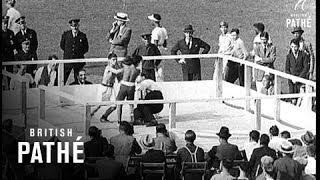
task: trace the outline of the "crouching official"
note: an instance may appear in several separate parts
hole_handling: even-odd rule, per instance
[[[158,124],[153,115],[158,113],[162,111],[163,107],[163,104],[138,104],[136,109],[135,107],[134,112],[134,123],[132,124],[137,125],[144,124],[147,126],[154,126]],[[138,85],[136,91],[138,91],[138,93],[139,99],[148,100],[162,100],[163,98],[162,92],[161,92],[159,88],[155,83],[156,82],[150,79],[146,79],[146,75],[145,73],[141,73],[140,77],[138,77],[137,81]]]

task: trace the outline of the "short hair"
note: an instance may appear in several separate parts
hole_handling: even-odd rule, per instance
[[[185,140],[189,142],[194,142],[196,138],[196,135],[194,131],[192,130],[187,130],[185,134]]]
[[[278,136],[279,134],[279,130],[277,126],[275,125],[273,126],[271,126],[269,130],[269,133],[273,136]]]
[[[264,24],[259,22],[257,23],[255,23],[252,25],[258,29],[259,30],[257,31],[264,32],[265,28]]]
[[[258,142],[258,141],[260,137],[260,133],[256,130],[252,130],[249,134],[250,138],[255,141]]]
[[[263,32],[260,34],[260,38],[264,37],[265,38],[268,40],[269,40],[269,36],[268,32]]]
[[[280,136],[286,139],[292,138],[291,137],[290,132],[289,132],[285,130],[284,132],[283,130],[280,134],[282,135]]]
[[[95,138],[99,136],[99,129],[95,126],[90,126],[88,130],[88,133],[90,137],[94,137]]]
[[[133,127],[129,122],[125,121],[121,121],[119,127],[119,129],[125,132],[125,134],[130,135],[132,135],[134,132]]]
[[[48,60],[57,59],[59,58],[54,54],[52,56],[51,54],[48,58]]]
[[[167,133],[167,130],[165,124],[161,123],[159,123],[156,127],[156,133],[160,133],[165,134]]]
[[[298,46],[299,46],[299,39],[293,39],[290,41],[290,45],[293,43],[294,44]]]
[[[308,145],[306,149],[308,156],[312,157],[316,157],[316,145],[312,144],[310,145]]]
[[[233,168],[233,160],[229,159],[222,159],[222,163],[223,167],[224,167],[228,170],[231,170],[229,169]]]
[[[265,73],[264,78],[266,78],[266,80],[271,81],[273,81],[273,76],[268,74],[266,74]]]
[[[301,141],[299,139],[295,138],[296,139],[289,139],[288,141],[292,143],[292,145],[296,145],[301,146],[303,145]]]
[[[110,53],[107,58],[110,59],[114,57],[117,58],[117,55],[114,53]]]
[[[240,32],[238,28],[233,28],[230,32],[230,33],[235,32],[237,33],[235,34],[239,34],[239,32]]]
[[[260,137],[260,145],[268,146],[268,145],[270,141],[270,139],[268,135],[266,134],[262,134]]]

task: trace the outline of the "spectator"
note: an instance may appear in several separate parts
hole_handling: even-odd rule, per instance
[[[293,155],[293,159],[295,159],[299,157],[303,158],[307,158],[307,151],[305,146],[302,146],[302,142],[298,139],[288,139],[288,141],[292,143],[294,151]]]
[[[14,61],[14,56],[15,42],[16,42],[15,38],[14,33],[12,30],[8,29],[8,24],[9,16],[2,16],[2,22],[1,41],[1,60],[2,62],[9,61]],[[6,70],[9,72],[13,73],[13,67],[12,65],[10,66],[6,66]]]
[[[71,19],[70,21],[69,19],[70,30],[64,32],[62,35],[60,43],[60,48],[64,51],[63,55],[63,59],[75,59],[84,58],[84,54],[88,52],[89,48],[88,41],[86,34],[80,31],[79,28],[80,24],[79,26],[80,19]],[[74,71],[74,81],[77,82],[78,75],[80,70],[85,66],[85,62],[81,62],[83,63],[65,63],[64,66],[64,83],[65,85],[73,68]]]
[[[297,162],[302,165],[303,169],[302,171],[302,175],[301,179],[304,180],[316,180],[315,176],[311,174],[307,174],[305,171],[305,168],[308,163],[307,159],[299,157],[299,158],[296,159]],[[315,166],[317,164],[314,164],[314,168]]]
[[[225,71],[225,75],[224,79],[228,82],[233,83],[239,78],[239,82],[240,86],[244,86],[244,65],[236,62],[230,61],[228,61]],[[249,54],[245,46],[244,47],[244,42],[239,37],[239,29],[232,29],[231,32],[231,49],[230,54],[234,57],[242,59],[244,61],[246,60]]]
[[[316,173],[316,146],[313,144],[312,144],[307,147],[307,164],[305,168],[305,172],[306,174],[310,174],[315,175]]]
[[[194,131],[190,130],[187,130],[185,134],[185,139],[186,143],[185,147],[180,148],[177,153],[176,168],[176,173],[179,174],[182,168],[182,163],[185,162],[204,162],[204,151],[202,148],[195,145],[194,142],[196,138],[196,135]],[[200,177],[199,174],[187,174],[186,177],[186,179],[201,179],[201,175]]]
[[[151,43],[151,34],[143,34],[142,33],[141,38],[144,44],[143,45],[139,45],[134,51],[132,56],[136,55],[145,56],[157,56],[161,55],[159,50],[157,46],[156,45]],[[155,68],[160,64],[161,60],[143,60],[142,63],[142,72],[145,73],[147,79],[152,79],[150,80],[156,81],[155,76]]]
[[[17,74],[16,72],[17,77],[21,79],[24,82],[26,82],[26,88],[29,88],[34,86],[34,80],[32,76],[30,76],[32,75],[26,72],[27,68],[27,66],[25,65],[17,65],[18,69],[19,67]],[[21,88],[21,82],[17,80],[13,79],[12,79],[10,83],[10,89],[12,90],[16,90]]]
[[[276,151],[268,146],[270,140],[268,135],[266,134],[262,134],[260,138],[260,144],[261,146],[253,150],[253,152],[250,159],[249,164],[251,171],[251,177],[254,177],[261,173],[262,173],[261,166],[261,158],[264,156],[269,156],[273,159],[275,159],[277,158]]]
[[[263,23],[257,22],[259,23],[254,23],[253,26],[254,26],[256,35],[253,42],[253,48],[254,50],[256,46],[262,43],[260,36],[264,31],[265,33],[265,27]],[[268,44],[272,45],[272,42],[271,37],[269,37],[267,43],[268,41]]]
[[[218,174],[213,175],[210,180],[232,180],[237,178],[235,177],[233,177],[230,173],[229,171],[232,169],[233,165],[233,161],[228,159],[223,159],[220,164],[220,166],[221,172]]]
[[[128,157],[133,155],[140,154],[141,152],[141,148],[136,140],[132,135],[134,133],[133,131],[133,127],[126,121],[122,121],[119,125],[119,134],[110,138],[110,144],[114,145],[114,150],[115,154],[114,155],[116,160],[122,163],[126,169],[127,161]]]
[[[231,144],[228,141],[228,140],[231,135],[229,132],[229,128],[224,126],[223,125],[220,129],[219,133],[215,133],[219,136],[219,140],[220,144],[221,145],[215,146],[214,145],[208,153],[209,158],[210,157],[209,163],[209,167],[212,165],[215,169],[219,168],[220,161],[224,159],[236,160],[240,160],[243,158],[242,157],[237,145]]]
[[[151,39],[151,43],[156,45],[162,55],[167,54],[168,54],[167,50],[167,45],[168,35],[166,29],[160,24],[161,18],[162,17],[158,14],[153,14],[147,17],[151,21],[154,28],[152,31]],[[157,66],[156,67],[156,81],[164,81],[163,70],[163,69],[160,64]]]
[[[254,51],[254,62],[259,65],[266,66],[266,67],[274,69],[274,63],[276,59],[276,49],[273,45],[268,43],[269,38],[269,34],[266,32],[260,33],[261,43],[255,46]],[[262,70],[256,69],[254,69],[254,78],[256,82],[257,93],[258,91],[260,94],[263,88],[263,84],[262,81],[265,74],[269,74]]]
[[[276,174],[275,170],[273,166],[274,159],[271,157],[266,155],[261,158],[261,166],[263,171],[264,172],[260,174],[260,175],[256,177],[256,180],[275,180],[276,178]]]
[[[270,138],[271,139],[269,143],[269,147],[273,149],[278,153],[278,152],[280,148],[280,146],[284,140],[283,138],[279,137],[279,130],[277,126],[275,125],[273,126],[271,126],[269,130]]]
[[[106,155],[108,153],[110,153],[111,149],[110,150],[111,145],[108,142],[106,138],[101,136],[101,130],[99,130],[96,126],[92,126],[90,127],[89,128],[88,133],[90,137],[90,141],[84,143],[84,152],[86,157],[102,157]]]
[[[98,169],[99,178],[103,179],[114,180],[121,180],[126,178],[126,173],[123,164],[115,160],[114,159],[114,149],[112,145],[109,152],[105,154],[105,158],[100,160],[97,160],[96,163],[97,171]]]
[[[80,69],[78,73],[77,74],[77,78],[73,81],[75,82],[70,83],[70,85],[83,85],[94,84],[91,82],[86,80],[86,70],[84,69]]]
[[[156,148],[161,150],[165,152],[165,154],[169,154],[173,153],[177,150],[177,146],[176,145],[175,140],[169,137],[169,134],[166,128],[165,124],[161,123],[156,126],[156,138],[154,139]]]
[[[171,51],[172,56],[173,55],[177,55],[178,50],[179,51],[183,54],[199,54],[200,50],[200,48],[203,48],[202,54],[206,54],[208,53],[210,49],[210,45],[198,38],[193,37],[193,33],[194,31],[192,25],[186,25],[184,31],[185,38],[178,41],[174,46]],[[182,65],[183,79],[184,81],[201,80],[201,72],[200,59],[198,58],[189,59],[181,58],[183,59],[177,60],[178,63]]]
[[[27,38],[22,38],[24,39],[20,39],[20,43],[22,47],[22,49],[19,49],[16,55],[15,56],[15,61],[31,61],[38,60],[36,54],[33,53],[30,48],[30,40]],[[31,65],[26,65],[26,72],[30,74],[34,79],[35,71],[36,73],[37,64],[29,64]]]
[[[306,146],[308,146],[315,143],[315,137],[312,132],[308,131],[307,130],[305,134],[301,136],[301,139]]]
[[[218,52],[219,54],[230,55],[231,49],[232,48],[231,43],[231,35],[228,31],[228,23],[224,21],[220,22],[220,28],[221,34],[219,36],[219,47]],[[227,72],[225,70],[226,66],[228,62],[229,61],[223,61],[223,77],[225,77],[225,74],[229,72]]]
[[[250,171],[249,162],[245,161],[246,162],[241,162],[239,165],[239,167],[240,173],[237,179],[240,180],[249,180]]]
[[[249,142],[245,143],[244,144],[242,148],[239,150],[242,151],[244,150],[246,155],[247,159],[250,160],[251,155],[254,149],[259,147],[259,146],[258,142],[260,137],[260,133],[258,131],[254,130],[252,130],[249,134]]]
[[[309,69],[309,56],[304,52],[300,50],[299,49],[299,40],[295,39],[292,39],[290,43],[291,49],[286,57],[286,61],[285,72],[292,75],[297,76],[301,78],[307,78],[307,74]],[[288,79],[289,91],[290,94],[295,93],[299,93],[299,88],[303,84],[294,80]],[[297,98],[292,98],[291,103],[295,105],[297,101]]]
[[[127,56],[127,51],[128,45],[130,41],[132,32],[131,28],[127,27],[126,23],[129,21],[128,15],[125,13],[118,12],[115,17],[113,18],[117,20],[112,23],[112,27],[109,34],[108,39],[111,44],[110,53],[114,53],[115,54],[119,57],[123,57]]]
[[[304,167],[297,161],[292,159],[293,152],[294,152],[292,144],[288,141],[286,140],[282,142],[280,148],[280,153],[281,151],[283,157],[280,158],[275,161],[274,164],[275,171],[277,172],[277,179],[280,180],[300,180],[300,179],[302,176],[302,171]]]
[[[267,95],[274,95],[275,91],[274,93],[275,90],[274,87],[274,83],[273,76],[269,75],[270,74],[265,74],[262,80],[262,86],[261,93]]]
[[[21,15],[19,11],[14,8],[16,3],[16,0],[8,0],[4,1],[7,3],[4,5],[8,8],[7,11],[6,17],[7,16],[9,16],[8,23],[8,28],[16,34],[19,30],[19,28],[17,24],[15,22],[17,19],[21,17]]]
[[[39,58],[37,58],[37,54],[38,42],[37,35],[36,31],[27,27],[25,19],[26,17],[24,16],[22,16],[15,21],[19,26],[20,27],[18,32],[16,33],[15,37],[17,41],[16,45],[17,45],[16,49],[18,50],[22,49],[20,42],[24,39],[26,39],[26,38],[30,40],[30,53],[34,55],[36,60]]]
[[[56,55],[50,55],[47,60],[51,60],[47,66],[45,66],[39,67],[35,74],[35,79],[36,87],[40,86],[38,85],[52,86],[56,86],[58,85],[57,70],[57,63],[54,61],[59,59],[58,58]]]
[[[309,57],[310,63],[310,67],[307,78],[310,80],[316,81],[316,63],[314,54],[311,43],[306,41],[302,36],[302,35],[304,32],[304,31],[300,26],[296,26],[291,33],[295,36],[293,37],[299,41],[299,50],[305,52]]]
[[[163,104],[138,104],[136,109],[135,107],[134,112],[134,124],[143,124],[145,123],[147,127],[157,125],[158,123],[155,118],[153,114],[156,114],[162,111],[163,107]],[[143,72],[142,72],[136,81],[139,84],[136,88],[136,90],[140,96],[139,99],[146,100],[160,100],[164,98],[160,89],[153,80],[149,79],[147,79],[147,75]]]
[[[280,132],[281,138],[287,139],[290,139],[291,137],[290,132],[289,132],[285,130],[286,131],[282,131],[281,134]]]

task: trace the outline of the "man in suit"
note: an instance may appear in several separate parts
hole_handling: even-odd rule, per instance
[[[36,71],[34,80],[36,84],[36,87],[40,86],[38,85],[52,86],[56,86],[58,85],[57,76],[57,67],[58,67],[55,61],[56,60],[58,60],[58,57],[55,55],[50,55],[48,59],[49,60],[53,60],[49,62],[48,65],[40,67]]]
[[[273,45],[268,43],[269,38],[269,34],[266,32],[262,32],[260,35],[261,40],[261,44],[257,44],[254,48],[254,62],[260,65],[268,67],[274,69],[274,62],[276,59],[276,49]],[[256,84],[257,92],[261,93],[263,90],[263,83],[262,81],[265,74],[266,74],[265,71],[260,70],[258,69],[254,69],[254,78],[256,82]]]
[[[23,38],[25,39],[20,39],[19,45],[20,43],[22,48],[23,49],[18,50],[18,52],[15,56],[15,61],[30,61],[38,60],[36,54],[33,54],[35,53],[31,51],[31,46],[30,48],[31,43],[29,39],[27,38]],[[26,72],[32,75],[33,78],[36,72],[37,64],[31,64],[26,66]]]
[[[80,24],[79,26],[80,19],[73,19],[69,20],[70,28],[70,30],[64,32],[61,39],[60,44],[61,49],[64,51],[63,55],[63,59],[77,59],[84,58],[84,54],[88,52],[89,49],[88,40],[85,33],[81,32],[79,29]],[[66,82],[70,74],[72,69],[74,70],[74,80],[77,81],[77,77],[80,69],[82,69],[85,65],[84,61],[83,63],[65,63],[64,66],[64,84],[66,84]]]
[[[286,57],[286,61],[285,72],[292,75],[307,79],[307,75],[309,70],[309,55],[299,49],[299,40],[297,39],[292,39],[290,43],[291,50],[290,50],[288,55]],[[290,95],[292,93],[299,93],[299,89],[302,84],[293,80],[288,79],[289,91]],[[297,99],[293,98],[291,103],[296,104]]]
[[[86,70],[84,69],[80,69],[77,76],[77,80],[76,78],[75,81],[69,84],[72,85],[81,85],[94,84],[91,82],[86,80]]]
[[[178,50],[179,51],[183,54],[199,54],[200,50],[200,48],[203,48],[202,54],[206,54],[208,53],[210,49],[210,45],[198,38],[193,37],[193,33],[194,31],[192,25],[186,25],[184,30],[185,38],[178,41],[172,49],[171,52],[172,55],[177,55]],[[178,63],[182,65],[183,79],[184,81],[201,80],[201,72],[200,59],[198,58],[187,59],[181,58],[183,59],[177,60]]]
[[[132,31],[126,24],[129,20],[128,15],[125,13],[118,12],[114,17],[116,20],[116,21],[112,23],[112,27],[109,33],[108,39],[111,44],[110,51],[110,53],[114,53],[115,54],[119,57],[125,57],[127,54],[127,50],[129,42],[130,42]]]
[[[30,41],[30,52],[36,56],[37,58],[37,54],[36,52],[38,47],[38,43],[36,31],[27,27],[26,25],[25,16],[22,16],[15,21],[18,25],[19,25],[20,29],[15,36],[16,36],[16,38],[17,42],[19,42],[23,39],[28,38]],[[22,48],[20,43],[16,43],[17,47],[16,47],[18,50]]]

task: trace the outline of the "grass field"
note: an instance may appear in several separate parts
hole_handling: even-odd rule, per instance
[[[195,31],[194,35],[201,38],[210,44],[212,48],[209,53],[216,53],[218,48],[219,22],[223,20],[229,22],[229,29],[234,28],[239,28],[241,38],[243,39],[248,50],[252,50],[252,43],[254,36],[253,23],[258,22],[262,22],[266,25],[266,29],[270,34],[274,44],[277,48],[277,59],[275,63],[275,68],[283,72],[285,63],[285,57],[289,47],[289,42],[292,38],[291,27],[287,27],[286,20],[294,13],[309,13],[311,20],[311,27],[305,28],[304,38],[312,43],[315,50],[315,39],[316,35],[315,26],[315,0],[306,0],[304,8],[304,11],[300,10],[295,11],[294,7],[298,0],[126,0],[126,11],[122,6],[122,0],[19,0],[15,6],[21,13],[27,17],[26,21],[29,27],[37,31],[39,40],[38,57],[45,60],[51,54],[57,54],[61,59],[63,51],[58,47],[62,33],[69,28],[68,21],[71,18],[81,18],[80,29],[87,34],[89,41],[89,51],[86,55],[87,58],[94,57],[106,57],[109,50],[110,45],[105,37],[110,28],[114,16],[116,12],[120,11],[128,13],[130,20],[128,24],[133,30],[132,36],[129,46],[129,54],[131,54],[136,46],[141,42],[139,35],[146,32],[150,32],[153,28],[147,18],[147,14],[158,13],[162,16],[162,25],[167,29],[169,36],[168,47],[171,48],[177,40],[183,37],[182,30],[186,24],[193,24]],[[181,80],[182,74],[180,66],[174,61],[163,62],[166,81]],[[87,63],[88,68],[88,72],[92,81],[99,84],[103,71],[102,64],[94,64]],[[213,61],[209,60],[202,60],[202,75],[203,79],[211,79],[213,71]],[[283,81],[283,91],[286,92],[287,82]]]

